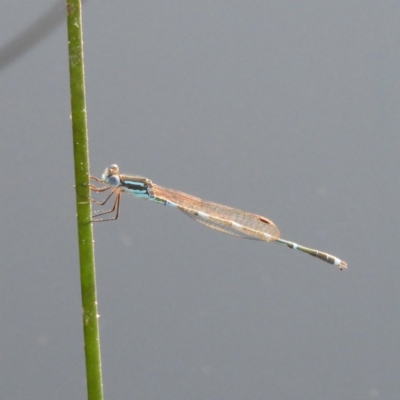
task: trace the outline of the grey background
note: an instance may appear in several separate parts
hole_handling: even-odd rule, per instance
[[[99,176],[110,163],[117,163],[123,172],[146,176],[159,184],[266,216],[278,225],[284,238],[334,254],[349,263],[346,273],[308,256],[274,244],[242,240],[207,229],[174,210],[124,195],[120,221],[95,225],[97,276],[105,399],[400,399],[399,292],[399,73],[400,3],[396,1],[220,1],[114,2],[89,0],[84,7],[84,29],[88,119],[92,173]],[[86,397],[76,230],[66,26],[63,22],[44,40],[7,64],[0,47],[1,160],[0,399],[82,399]],[[54,5],[50,0],[25,1],[3,0],[0,7],[0,46],[6,45]]]

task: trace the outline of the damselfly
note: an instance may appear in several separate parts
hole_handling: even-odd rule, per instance
[[[308,248],[280,238],[280,231],[273,222],[265,217],[212,202],[206,201],[186,193],[160,186],[146,178],[121,174],[117,165],[113,164],[105,170],[101,179],[91,176],[91,179],[105,184],[106,186],[100,188],[90,184],[91,190],[98,193],[112,190],[103,202],[90,199],[103,207],[115,193],[115,200],[113,206],[110,210],[95,214],[94,218],[103,215],[114,213],[114,217],[103,219],[93,219],[92,222],[115,220],[119,217],[120,197],[122,192],[127,192],[137,197],[146,199],[160,204],[177,208],[189,217],[213,229],[232,235],[244,238],[278,243],[293,249],[299,250],[334,265],[338,266],[340,270],[347,268],[347,263],[336,257],[320,251]]]

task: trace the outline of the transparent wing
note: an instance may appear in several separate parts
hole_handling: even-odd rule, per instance
[[[218,231],[243,238],[267,241],[276,241],[280,236],[279,230],[271,220],[261,216],[227,206],[203,200],[194,196],[176,190],[165,188],[153,183],[152,188],[154,197],[174,204],[185,214],[198,222]]]

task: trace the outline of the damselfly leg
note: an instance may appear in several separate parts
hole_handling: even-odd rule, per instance
[[[106,204],[116,192],[115,200],[113,206],[110,210],[102,212],[96,212],[92,217],[92,222],[97,222],[110,221],[118,219],[119,214],[120,196],[120,187],[107,186],[100,188],[90,184],[89,186],[91,190],[96,193],[107,192],[105,191],[111,190],[110,194],[106,197],[104,201],[100,202],[92,198],[89,199],[96,204],[102,206]],[[115,216],[113,218],[99,219],[93,219],[100,216],[112,213],[115,212]],[[90,176],[90,178],[98,182],[105,183],[104,181],[93,176]]]

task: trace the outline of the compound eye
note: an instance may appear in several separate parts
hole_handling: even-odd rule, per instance
[[[117,175],[113,175],[111,176],[107,179],[107,183],[108,183],[112,186],[119,186],[120,184],[120,179]]]

